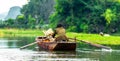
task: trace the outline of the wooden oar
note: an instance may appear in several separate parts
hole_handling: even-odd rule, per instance
[[[82,40],[78,40],[80,41],[90,45],[98,48],[110,49],[112,49],[110,47],[99,44],[92,43],[87,41]]]
[[[20,47],[20,49],[23,49],[27,47],[31,46],[35,44],[37,44],[37,42],[33,42],[33,43],[28,44],[24,46]]]
[[[99,44],[92,43],[87,41],[77,39],[71,38],[68,39],[72,39],[80,41],[90,45],[98,48],[111,49],[110,47],[101,45]]]

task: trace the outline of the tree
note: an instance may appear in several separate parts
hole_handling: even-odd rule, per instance
[[[9,18],[11,19],[6,20],[4,24],[5,24],[5,26],[9,28],[13,28],[14,26],[14,21],[16,20]]]
[[[27,19],[29,19],[29,15],[32,15],[30,16],[36,19],[36,21],[35,21],[38,26],[39,22],[44,21],[44,23],[49,23],[49,19],[48,21],[49,16],[52,12],[53,10],[54,0],[30,0],[30,2],[28,4],[24,5],[21,12],[25,15],[26,21],[30,21]]]
[[[27,28],[27,24],[26,26],[27,22],[25,20],[25,16],[24,15],[21,15],[17,16],[17,17],[15,21],[15,24],[17,28]]]
[[[120,8],[120,3],[118,1],[112,0],[93,0],[95,1],[91,0],[56,0],[55,11],[50,17],[51,21],[51,25],[53,26],[55,24],[59,23],[63,23],[69,31],[82,32],[87,32],[98,33],[102,31],[103,32],[109,32],[109,30],[111,28],[111,25],[113,25],[112,27],[116,26],[114,24],[119,22],[119,17],[118,17],[120,13],[119,10],[120,12],[119,6]],[[110,24],[110,26],[108,27],[108,25],[106,24]],[[108,29],[106,28],[110,28],[108,30],[106,30]]]
[[[91,13],[91,10],[86,8],[86,5],[82,2],[84,1],[78,0],[56,0],[56,4],[55,7],[56,11],[53,13],[54,14],[50,16],[51,22],[52,23],[54,24],[56,21],[56,25],[58,23],[63,23],[66,27],[67,29],[68,27],[69,31],[73,31],[78,32],[83,31],[83,28],[85,31],[85,27],[87,30],[87,25],[88,27],[87,22],[85,17],[87,13],[88,14],[90,11]],[[83,15],[79,14],[81,13],[85,15]],[[90,0],[86,1],[88,0],[85,1],[87,2]],[[83,27],[81,26],[86,25]],[[86,11],[86,12],[83,11],[87,10]]]

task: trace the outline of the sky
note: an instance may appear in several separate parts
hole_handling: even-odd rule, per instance
[[[23,5],[27,4],[27,0],[0,0],[0,14],[3,13],[8,12],[10,8],[14,6],[18,6],[22,7]]]

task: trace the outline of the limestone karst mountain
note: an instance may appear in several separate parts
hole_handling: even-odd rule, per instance
[[[17,16],[21,14],[20,10],[22,9],[18,6],[14,6],[12,7],[11,7],[6,17],[5,16],[5,20],[10,19],[8,18],[15,19],[16,19]]]

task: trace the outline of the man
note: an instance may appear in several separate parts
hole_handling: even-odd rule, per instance
[[[55,40],[57,42],[64,41],[68,41],[68,39],[65,34],[65,32],[66,34],[65,29],[62,24],[58,24],[53,35],[53,38],[56,37]]]

